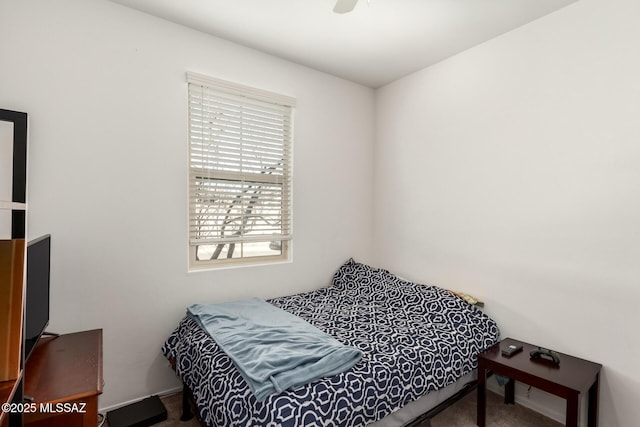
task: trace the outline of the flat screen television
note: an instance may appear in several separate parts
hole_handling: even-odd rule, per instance
[[[24,310],[25,356],[26,360],[42,335],[49,322],[50,275],[50,259],[51,235],[46,235],[28,242],[27,246],[26,275],[26,289]]]

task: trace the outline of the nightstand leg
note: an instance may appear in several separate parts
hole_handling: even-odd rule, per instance
[[[567,398],[566,411],[566,427],[578,427],[579,402],[579,393],[576,392]]]
[[[515,404],[515,382],[513,379],[509,378],[509,379],[505,386],[505,390],[504,403],[507,404]]]
[[[599,378],[599,374],[597,374],[595,380],[593,384],[589,390],[588,401],[588,427],[597,427],[598,421],[598,412]]]
[[[483,363],[481,359],[478,365],[478,375],[477,398],[477,426],[481,427],[485,427],[486,419],[486,370]]]

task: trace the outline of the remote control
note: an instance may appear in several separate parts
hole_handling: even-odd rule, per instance
[[[510,357],[518,353],[523,350],[523,346],[521,345],[510,345],[504,348],[503,348],[501,352],[503,356],[508,357]]]

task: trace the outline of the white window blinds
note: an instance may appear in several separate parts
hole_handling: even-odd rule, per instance
[[[195,74],[188,72],[189,103],[190,178],[189,183],[189,237],[193,262],[201,262],[262,257],[286,257],[287,242],[291,239],[292,111],[295,99]]]

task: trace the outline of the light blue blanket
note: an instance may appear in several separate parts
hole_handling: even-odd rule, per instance
[[[329,335],[316,328],[301,318],[272,305],[258,298],[253,298],[245,300],[215,304],[194,304],[187,309],[187,315],[196,321],[217,343],[233,361],[259,401],[263,401],[269,394],[304,385],[324,377],[336,375],[349,369],[359,361],[362,355],[358,349],[344,345]]]

